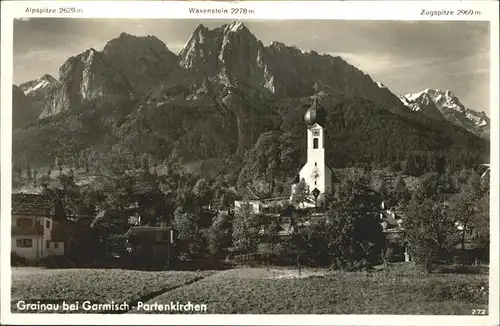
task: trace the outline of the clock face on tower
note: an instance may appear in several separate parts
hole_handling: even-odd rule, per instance
[[[320,133],[319,129],[313,129],[312,131],[312,135],[315,137],[319,137]]]

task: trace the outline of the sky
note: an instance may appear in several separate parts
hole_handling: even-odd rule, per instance
[[[373,80],[384,84],[395,94],[415,93],[428,88],[450,89],[456,94],[465,106],[489,114],[490,44],[490,22],[415,21],[293,20],[252,20],[244,22],[254,35],[266,45],[278,41],[305,50],[312,49],[320,53],[339,55],[347,61],[371,76]],[[18,84],[37,78],[46,73],[58,78],[59,67],[70,57],[78,54],[91,47],[101,51],[107,42],[123,32],[137,36],[154,35],[163,41],[172,52],[179,53],[197,25],[201,23],[210,28],[214,28],[230,21],[215,20],[203,21],[198,20],[128,19],[83,19],[37,18],[14,21],[14,83]]]

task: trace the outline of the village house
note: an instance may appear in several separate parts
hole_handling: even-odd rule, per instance
[[[64,256],[74,262],[90,262],[98,257],[99,252],[99,234],[83,221],[84,217],[67,216],[62,201],[53,196],[34,194],[12,194],[11,222],[11,253],[33,264],[47,257],[59,257]]]
[[[131,226],[124,236],[126,240],[126,249],[132,259],[136,262],[140,262],[150,264],[157,264],[159,263],[169,265],[174,257],[174,232],[172,228],[168,227],[142,226]]]
[[[57,216],[63,214],[59,205],[53,200],[47,196],[28,194],[12,194],[11,227],[11,251],[17,255],[29,261],[36,262],[43,258],[52,255],[56,256],[65,254],[65,250],[64,242],[59,239],[55,231],[54,222],[57,218]]]

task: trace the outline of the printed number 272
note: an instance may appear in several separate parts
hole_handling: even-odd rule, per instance
[[[472,309],[472,315],[486,315],[486,309]]]

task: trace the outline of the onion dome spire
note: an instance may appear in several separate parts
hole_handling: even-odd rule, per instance
[[[317,123],[321,126],[323,126],[325,122],[326,118],[326,113],[324,109],[320,104],[318,99],[317,94],[319,88],[319,84],[317,81],[314,85],[315,92],[312,105],[311,106],[306,112],[304,116],[305,121],[308,126],[309,127]]]

